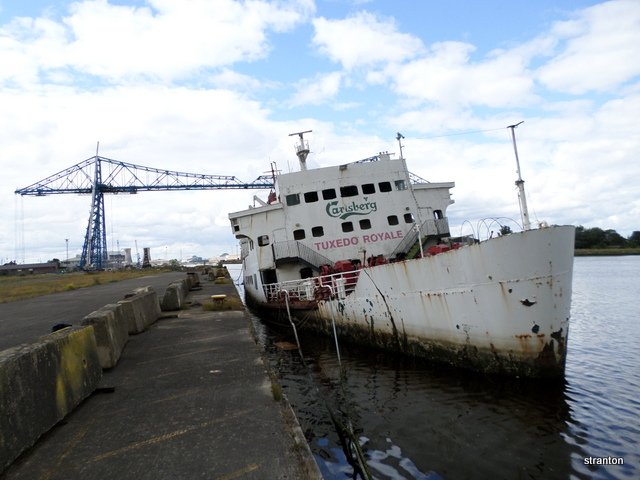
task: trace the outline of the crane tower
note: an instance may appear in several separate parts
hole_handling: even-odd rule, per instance
[[[260,176],[252,182],[244,182],[233,176],[196,174],[166,170],[127,163],[100,156],[96,155],[24,188],[15,190],[15,194],[35,196],[42,196],[56,194],[91,194],[91,204],[80,264],[80,268],[101,270],[106,266],[107,256],[104,199],[104,194],[128,193],[133,194],[144,191],[247,189],[272,189],[274,185],[273,178],[266,175]]]

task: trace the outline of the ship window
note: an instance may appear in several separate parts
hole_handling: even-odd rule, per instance
[[[249,246],[250,250],[253,250],[254,248],[254,244],[253,240],[249,240]]]
[[[233,228],[234,232],[238,232],[240,230],[240,226],[238,225],[233,225]]]
[[[363,230],[366,230],[371,228],[371,221],[368,219],[363,219],[359,221],[360,228]]]
[[[407,213],[403,215],[405,216],[404,217],[405,223],[414,223],[414,219],[412,214],[411,213]]]
[[[303,229],[298,229],[293,231],[293,236],[295,240],[301,240],[305,238],[306,237],[305,230]]]
[[[332,189],[328,189],[322,190],[322,196],[324,200],[328,200],[335,199],[336,197],[336,193],[335,189],[331,188]]]
[[[340,225],[342,226],[342,231],[345,232],[352,232],[354,229],[353,223],[351,222],[344,222]]]
[[[310,191],[312,192],[308,192],[304,193],[304,198],[306,203],[310,203],[317,202],[319,198],[318,196],[318,192],[314,191]]]
[[[374,194],[375,192],[375,185],[371,183],[369,184],[364,184],[361,186],[363,195],[364,194]]]
[[[312,278],[313,277],[313,273],[312,268],[308,267],[305,267],[299,270],[301,280],[302,279]]]
[[[269,236],[267,235],[263,235],[258,237],[258,245],[262,247],[265,246],[269,245]]]
[[[434,218],[437,219],[441,219],[443,218],[443,214],[442,210],[434,210]]]
[[[398,225],[399,223],[398,217],[395,215],[391,215],[387,217],[388,223],[390,225]]]
[[[358,190],[357,186],[353,185],[350,185],[346,186],[340,187],[340,191],[341,197],[348,197],[357,196],[358,194]]]
[[[321,237],[324,235],[324,231],[322,226],[317,226],[312,228],[312,236],[315,237]]]
[[[388,192],[392,191],[391,183],[386,181],[384,182],[380,182],[378,185],[380,192]]]
[[[297,192],[296,194],[292,194],[286,195],[286,202],[288,206],[292,206],[295,205],[300,204],[300,196]]]
[[[396,180],[395,182],[396,190],[405,190],[407,189],[406,184],[404,180]]]

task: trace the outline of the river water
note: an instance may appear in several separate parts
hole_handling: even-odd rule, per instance
[[[346,344],[340,344],[341,361],[346,374],[341,378],[334,339],[300,335],[304,362],[296,350],[287,349],[287,342],[296,342],[290,330],[278,331],[253,317],[261,344],[297,416],[325,480],[359,478],[344,452],[329,411],[343,423],[350,423],[365,456],[369,473],[376,479],[467,479],[488,478],[525,479],[640,478],[640,320],[636,304],[640,296],[640,257],[576,257],[574,267],[573,298],[565,382],[559,385],[484,377],[419,361],[401,358]],[[596,465],[604,460],[610,465]]]

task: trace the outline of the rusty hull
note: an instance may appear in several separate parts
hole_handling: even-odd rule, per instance
[[[319,301],[317,309],[304,309],[304,327],[332,333],[331,323],[334,318],[339,336],[352,341],[409,355],[417,356],[483,372],[535,378],[558,378],[564,375],[569,325],[572,279],[574,227],[551,227],[508,235],[433,256],[362,269],[353,292],[341,298]]]

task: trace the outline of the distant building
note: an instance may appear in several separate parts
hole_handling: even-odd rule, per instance
[[[231,263],[240,261],[240,259],[239,255],[226,253],[224,253],[220,255],[209,259],[210,263],[215,264],[219,262],[223,262],[221,263],[227,262]]]
[[[0,266],[0,275],[20,275],[33,274],[56,273],[60,272],[60,263],[56,261],[56,262],[37,263],[27,264],[22,264],[10,263]]]

